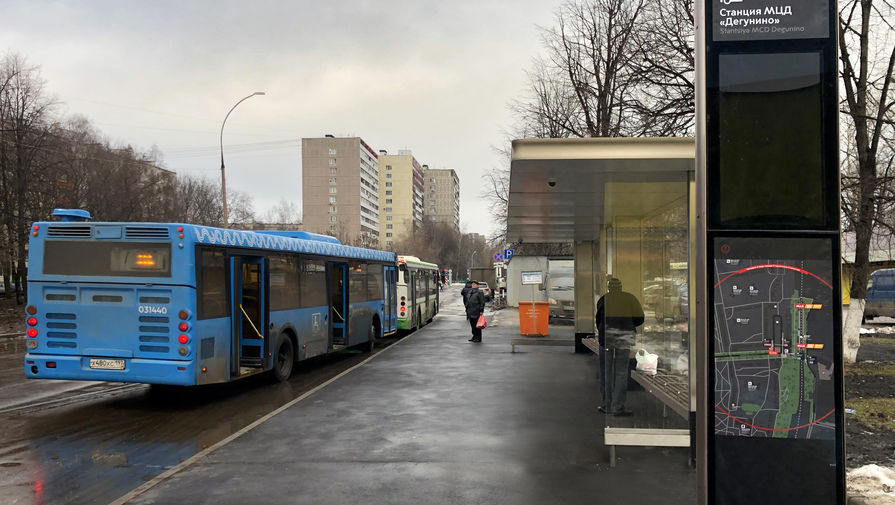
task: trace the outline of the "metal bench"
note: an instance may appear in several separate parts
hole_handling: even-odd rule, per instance
[[[533,345],[556,346],[565,346],[574,347],[576,341],[568,339],[549,338],[543,337],[513,337],[510,342],[511,344],[511,352],[515,353],[515,345]]]
[[[622,445],[641,446],[688,447],[690,443],[690,432],[686,429],[653,429],[606,427],[604,431],[604,443],[610,448],[610,467],[616,467],[616,445]],[[667,407],[685,419],[689,419],[689,385],[687,376],[671,374],[663,370],[658,370],[656,375],[652,376],[633,370],[630,376]],[[585,338],[580,341],[584,346],[598,354],[600,350],[597,338]]]
[[[689,406],[690,400],[688,377],[681,375],[671,374],[666,371],[659,369],[656,375],[653,376],[641,373],[635,370],[631,372],[631,377],[664,404],[670,408],[684,419],[689,419],[690,410]]]
[[[685,419],[689,419],[689,384],[686,376],[669,373],[661,368],[656,375],[647,375],[634,370],[630,372],[632,378],[663,403]],[[597,354],[600,350],[597,339],[593,338],[587,338],[580,340],[583,345]]]

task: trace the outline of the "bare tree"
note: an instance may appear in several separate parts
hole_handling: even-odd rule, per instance
[[[2,216],[10,268],[9,273],[18,289],[17,301],[24,302],[24,291],[26,275],[26,246],[29,234],[28,227],[36,216],[32,215],[29,203],[33,196],[31,175],[38,173],[39,156],[48,136],[48,127],[55,102],[44,90],[45,84],[37,67],[31,66],[18,54],[8,53],[0,64],[0,82],[3,86],[0,90],[0,174],[0,199],[3,203]]]
[[[540,59],[536,59],[533,64],[533,70],[527,72],[528,90],[526,98],[511,102],[510,109],[515,113],[514,138],[550,138],[583,137],[587,135],[580,128],[580,110],[577,97],[568,81],[564,70],[551,65]]]
[[[525,97],[509,104],[516,117],[510,138],[610,137],[621,136],[684,136],[693,134],[695,117],[694,100],[695,92],[693,0],[569,0],[557,10],[555,27],[544,30],[543,35],[548,57],[535,59],[527,78],[528,85]],[[493,238],[500,240],[505,233],[509,183],[509,152],[506,165],[483,176],[487,190],[484,196],[490,200],[504,231]]]
[[[546,31],[544,37],[552,67],[562,71],[576,101],[577,108],[576,123],[571,129],[579,137],[614,137],[629,134],[633,110],[630,91],[634,85],[635,72],[631,64],[636,54],[636,27],[643,14],[647,0],[571,0],[561,6],[557,15],[556,26]],[[564,110],[560,104],[556,109]]]
[[[633,106],[640,125],[639,135],[664,137],[693,135],[695,128],[695,64],[693,0],[650,0],[636,31],[636,42],[637,54],[634,60],[636,85],[634,89],[636,97]]]
[[[463,254],[461,247],[462,243],[461,234],[454,229],[452,225],[426,217],[421,225],[412,236],[406,237],[396,242],[392,249],[397,254],[416,256],[425,261],[437,264],[442,268],[448,268],[459,271]]]
[[[279,202],[266,213],[265,220],[270,223],[286,224],[291,223],[297,223],[300,221],[298,207],[294,202],[287,201],[285,198],[281,198]]]
[[[216,226],[221,222],[223,213],[221,202],[219,184],[206,178],[201,179],[182,174],[177,180],[175,203],[173,220],[188,223],[209,226]]]
[[[884,0],[850,0],[840,3],[839,24],[839,44],[841,67],[841,77],[845,94],[842,112],[847,115],[853,132],[854,165],[845,167],[844,185],[851,199],[843,206],[847,227],[853,229],[855,236],[855,257],[850,292],[851,302],[844,329],[844,354],[847,361],[855,362],[860,344],[859,331],[865,303],[872,235],[877,227],[884,224],[880,211],[886,207],[886,197],[890,192],[888,174],[891,167],[891,157],[881,165],[880,148],[886,129],[891,130],[893,123],[893,99],[890,91],[895,65],[895,44],[893,44],[892,5]]]

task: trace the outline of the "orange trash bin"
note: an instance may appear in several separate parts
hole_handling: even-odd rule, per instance
[[[531,335],[548,336],[548,326],[549,302],[525,302],[519,301],[519,307],[520,329],[520,335]]]

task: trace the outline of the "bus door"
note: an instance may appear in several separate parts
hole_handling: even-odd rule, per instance
[[[386,266],[384,269],[384,290],[383,294],[384,304],[383,317],[384,321],[383,330],[383,334],[387,334],[396,331],[397,327],[397,316],[396,312],[397,308],[396,279],[397,272],[395,266]]]
[[[240,256],[231,256],[232,277],[232,306],[233,321],[231,355],[231,372],[235,377],[264,367],[264,358],[270,353],[267,335],[268,307],[267,301],[266,262],[264,257]]]
[[[418,328],[418,322],[416,319],[416,315],[418,307],[417,298],[417,271],[408,268],[405,274],[405,279],[407,283],[407,302],[408,312],[407,319],[409,328],[414,329]]]
[[[330,332],[331,351],[334,346],[343,346],[347,344],[347,310],[348,306],[347,293],[347,263],[327,262],[328,277],[328,281]]]
[[[425,281],[423,288],[426,294],[425,299],[425,307],[423,311],[423,320],[427,322],[432,318],[432,309],[434,300],[432,276],[430,275],[428,271],[423,272],[421,274]]]

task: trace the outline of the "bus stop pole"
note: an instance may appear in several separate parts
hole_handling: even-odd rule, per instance
[[[696,411],[696,429],[694,434],[691,424],[691,437],[695,436],[697,483],[697,505],[708,505],[708,418],[707,414],[708,402],[708,365],[707,346],[709,335],[708,329],[707,284],[708,268],[707,245],[707,196],[706,176],[707,172],[706,129],[706,71],[704,58],[706,46],[706,0],[695,0],[696,53],[695,66],[696,150],[695,154],[696,168],[695,172],[696,226],[695,235],[696,245],[695,252],[696,256],[690,267],[695,269],[695,286],[691,287],[696,301],[695,322],[690,329],[695,333]]]

